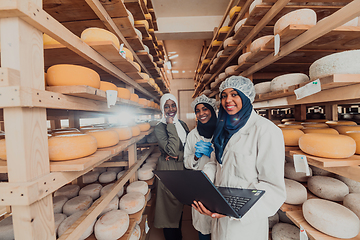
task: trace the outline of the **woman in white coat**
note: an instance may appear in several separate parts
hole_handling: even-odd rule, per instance
[[[254,84],[249,79],[239,76],[232,76],[224,81],[219,88],[221,103],[218,124],[214,134],[214,141],[216,162],[210,162],[204,166],[204,171],[216,186],[265,190],[263,197],[240,219],[234,218],[211,212],[204,207],[201,202],[194,202],[193,207],[203,214],[210,216],[214,219],[211,231],[212,239],[231,240],[268,240],[268,217],[274,215],[286,199],[286,193],[284,179],[284,169],[285,153],[283,137],[280,129],[270,121],[258,115],[253,109],[252,103],[255,96]]]
[[[190,132],[187,137],[184,153],[184,165],[186,169],[203,170],[204,166],[210,161],[214,162],[215,156],[211,142],[216,127],[217,119],[215,111],[216,110],[215,99],[208,98],[204,95],[201,95],[194,100],[191,105],[196,115],[197,123],[197,127]],[[210,240],[211,238],[210,232],[212,219],[210,216],[202,215],[194,209],[192,209],[192,222],[194,227],[199,233],[199,240]]]

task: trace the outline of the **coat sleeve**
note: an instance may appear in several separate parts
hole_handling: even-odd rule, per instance
[[[179,138],[174,124],[171,123],[167,124],[163,124],[161,123],[156,126],[154,131],[160,148],[162,148],[165,152],[167,154],[171,156],[175,157],[179,156],[180,152],[180,147],[181,143],[180,138]]]
[[[188,169],[198,169],[199,164],[197,163],[199,162],[194,159],[195,153],[195,147],[194,147],[196,143],[194,142],[196,141],[194,132],[192,131],[188,134],[187,139],[184,151],[184,167]]]
[[[258,180],[250,185],[249,188],[253,188],[261,190],[265,190],[265,194],[262,197],[244,216],[241,220],[243,222],[251,222],[256,221],[256,219],[266,218],[275,214],[284,202],[286,199],[286,192],[284,178],[284,171],[285,153],[283,136],[281,130],[274,126],[266,126],[260,130],[260,136],[258,136],[258,150],[256,164],[256,169],[258,173]]]
[[[210,161],[206,164],[205,165],[203,171],[208,177],[212,182],[215,182],[216,171],[217,167],[217,163],[214,152],[212,154],[212,161]]]

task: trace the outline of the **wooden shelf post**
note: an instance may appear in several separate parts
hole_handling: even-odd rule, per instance
[[[136,143],[132,144],[132,145],[128,147],[128,160],[129,168],[134,165],[137,160],[137,144]],[[134,175],[130,177],[129,182],[131,183],[135,181],[136,181],[136,174],[134,174]]]
[[[325,115],[326,119],[336,121],[338,121],[338,106],[337,104],[334,104],[330,105],[325,105]]]
[[[299,105],[295,105],[294,110],[294,114],[296,122],[297,121],[302,121],[306,120],[306,106],[301,104]]]

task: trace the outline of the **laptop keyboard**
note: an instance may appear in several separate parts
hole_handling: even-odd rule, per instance
[[[228,202],[233,209],[237,212],[250,200],[250,198],[235,196],[224,196],[224,197]]]

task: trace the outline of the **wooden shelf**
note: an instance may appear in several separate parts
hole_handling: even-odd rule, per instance
[[[133,37],[129,37],[125,39],[127,40],[129,44],[135,52],[138,51],[140,51],[145,50],[144,46],[142,42],[139,38],[140,37],[137,36]]]
[[[133,16],[135,21],[138,20],[146,20],[145,18],[145,14],[141,5],[140,0],[125,0],[124,3],[127,9],[131,12]]]
[[[238,30],[233,37],[233,39],[237,40],[241,40],[243,39],[253,30],[254,26],[252,26],[242,25]],[[273,35],[273,27],[271,26],[266,26],[253,38],[256,39],[263,36],[269,35]]]

